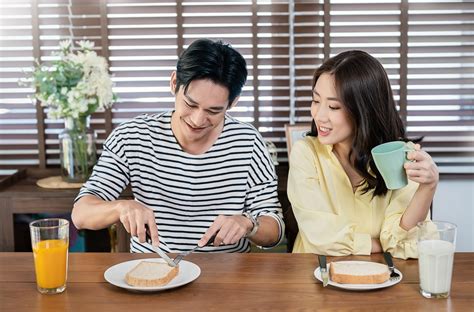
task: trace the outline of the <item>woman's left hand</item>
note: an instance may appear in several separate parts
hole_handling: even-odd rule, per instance
[[[375,253],[379,253],[383,252],[382,246],[380,240],[377,238],[372,238],[371,241],[372,241],[371,250],[371,254]]]
[[[404,164],[405,169],[408,177],[412,181],[420,183],[420,185],[424,185],[434,187],[438,184],[439,178],[439,174],[438,169],[435,163],[429,154],[421,149],[421,147],[419,144],[415,144],[415,151],[409,152],[407,158],[411,161]]]

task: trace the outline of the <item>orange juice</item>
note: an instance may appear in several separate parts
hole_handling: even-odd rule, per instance
[[[65,285],[67,276],[67,257],[68,243],[64,240],[42,240],[35,245],[33,249],[36,277],[38,286],[47,289],[57,288]]]

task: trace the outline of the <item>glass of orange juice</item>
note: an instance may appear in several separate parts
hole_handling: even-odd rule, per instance
[[[55,218],[43,219],[34,221],[30,223],[30,230],[32,246],[34,258],[37,287],[38,291],[43,294],[53,294],[62,293],[66,288],[68,257],[69,233],[69,221],[64,219]]]

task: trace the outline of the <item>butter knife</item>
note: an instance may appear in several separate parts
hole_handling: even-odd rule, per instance
[[[328,271],[327,268],[326,256],[324,255],[320,255],[318,256],[320,267],[321,276],[323,283],[323,287],[325,287],[328,285],[329,277]]]
[[[172,267],[174,267],[178,265],[164,252],[158,247],[156,247],[152,245],[152,241],[148,225],[145,225],[146,233],[146,241],[159,256],[164,259],[167,264]]]

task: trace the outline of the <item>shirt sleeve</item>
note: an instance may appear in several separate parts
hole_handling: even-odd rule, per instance
[[[91,176],[81,189],[75,200],[75,202],[85,195],[93,195],[100,198],[105,201],[111,201],[117,199],[129,183],[130,179],[129,168],[124,146],[126,140],[123,133],[123,127],[117,127],[103,144],[103,151],[96,165],[95,165]]]
[[[408,206],[416,191],[419,184],[409,180],[409,184],[404,188],[394,191],[391,199],[385,213],[385,217],[380,234],[380,239],[383,250],[388,251],[395,257],[405,259],[418,257],[417,246],[417,228],[416,226],[408,231],[405,230],[399,225],[403,214]],[[428,213],[427,220],[430,218]]]
[[[325,181],[320,181],[318,174],[315,157],[315,153],[306,140],[299,140],[293,145],[290,157],[290,167],[288,181],[288,196],[299,227],[299,232],[302,248],[294,252],[307,252],[326,255],[339,256],[352,254],[361,255],[369,255],[371,251],[371,234],[356,232],[357,224],[350,221],[343,211],[344,207],[336,207],[332,204],[330,198],[323,192],[338,192],[339,190],[322,190]],[[349,196],[349,194],[339,194],[339,196]],[[322,174],[331,174],[331,172],[326,172]]]
[[[278,183],[274,165],[262,139],[260,136],[256,136],[252,158],[250,162],[250,168],[247,183],[247,192],[245,206],[246,211],[248,211],[256,218],[263,216],[269,216],[275,219],[279,228],[279,237],[275,244],[264,247],[270,248],[279,244],[284,239],[284,225],[281,206],[279,202],[277,189]]]

